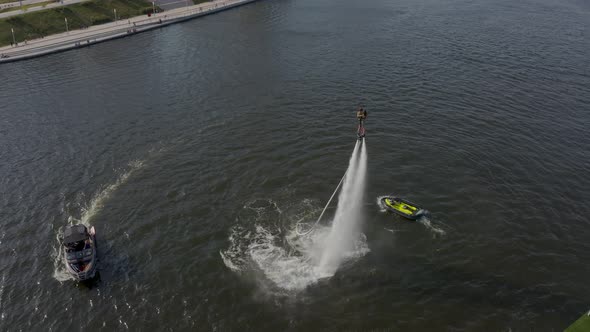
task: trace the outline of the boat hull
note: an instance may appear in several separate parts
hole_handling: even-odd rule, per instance
[[[84,281],[93,279],[95,277],[97,270],[97,252],[96,239],[94,227],[91,227],[83,246],[77,248],[65,247],[63,257],[67,272],[75,279],[79,281]]]

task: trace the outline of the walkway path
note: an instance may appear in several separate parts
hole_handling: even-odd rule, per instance
[[[48,0],[23,0],[21,1],[15,1],[3,3],[0,3],[0,10],[8,8],[24,6],[32,4],[40,3],[50,1]]]
[[[193,5],[192,0],[154,0],[157,6],[165,10],[168,10]]]
[[[95,26],[80,30],[74,30],[67,33],[62,33],[39,39],[29,41],[25,44],[21,43],[16,47],[6,46],[0,48],[0,63],[22,60],[39,56],[87,46],[108,40],[129,36],[134,34],[210,14],[253,2],[258,0],[217,0],[210,2],[179,8],[164,12],[148,17],[146,15]]]
[[[82,2],[88,1],[90,0],[64,0],[59,2],[47,4],[45,6],[41,6],[31,7],[27,9],[23,10],[14,10],[2,13],[0,13],[0,18],[5,18],[9,17],[37,11],[43,10],[60,7]],[[23,1],[23,5],[32,4],[40,2],[45,2],[48,0],[29,0],[27,1]],[[11,4],[17,4],[20,6],[19,2],[8,3]],[[1,6],[5,6],[9,4],[4,4]]]

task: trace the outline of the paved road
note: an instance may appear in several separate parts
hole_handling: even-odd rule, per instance
[[[161,8],[165,10],[167,10],[184,7],[188,6],[193,5],[193,4],[192,0],[155,0],[155,3]]]
[[[18,7],[22,5],[27,5],[45,2],[49,1],[47,0],[24,0],[22,1],[17,1],[5,3],[0,4],[0,9],[2,9],[14,7]]]
[[[88,1],[90,0],[63,0],[60,2],[50,4],[45,5],[47,6],[42,6],[32,7],[25,10],[17,10],[0,13],[0,18],[5,18],[23,14],[47,9],[60,7],[69,5],[82,2]],[[27,1],[23,1],[23,5],[44,2],[48,0],[29,0]]]

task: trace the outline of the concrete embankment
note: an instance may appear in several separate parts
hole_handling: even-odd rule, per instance
[[[76,30],[26,42],[25,44],[21,43],[17,46],[0,47],[0,63],[23,60],[91,45],[109,40],[130,36],[142,32],[154,29],[222,11],[253,2],[258,0],[218,0],[197,5],[174,9],[148,17],[142,16],[87,28],[82,30]]]

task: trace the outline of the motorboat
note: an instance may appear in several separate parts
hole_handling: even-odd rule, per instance
[[[63,231],[62,240],[62,244],[64,248],[64,259],[67,271],[71,275],[77,280],[82,281],[94,278],[97,270],[97,255],[96,234],[95,229],[92,225],[89,230],[85,225],[81,224],[66,226]]]

